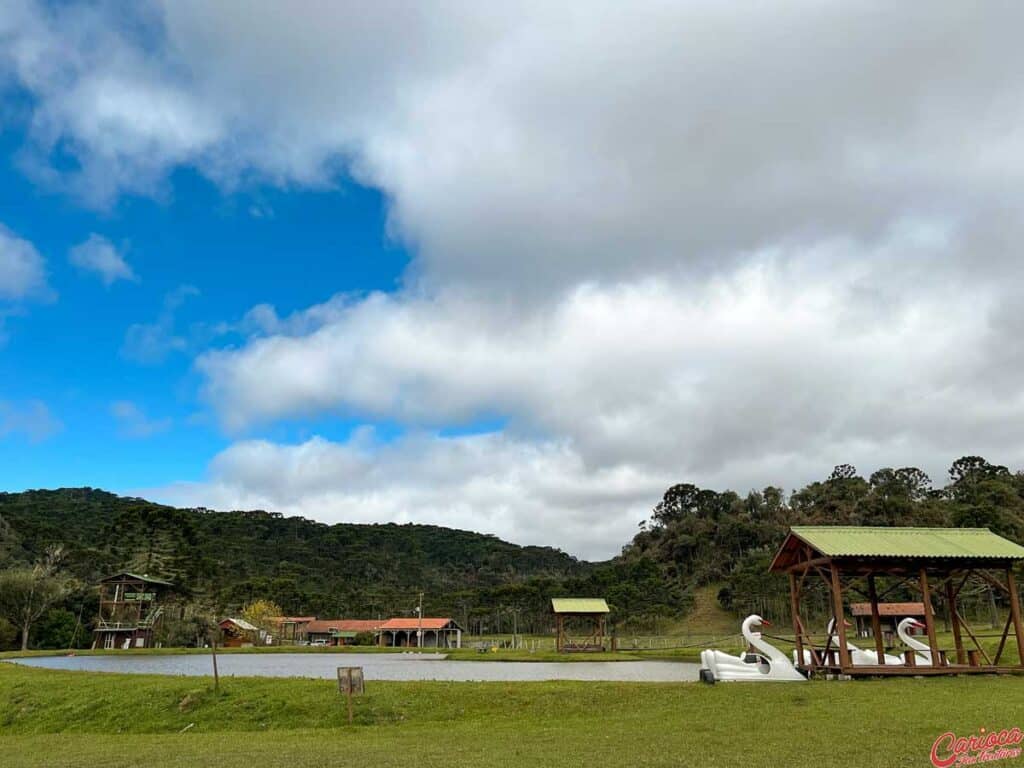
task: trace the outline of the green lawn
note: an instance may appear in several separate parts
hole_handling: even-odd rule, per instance
[[[929,745],[945,729],[967,734],[981,728],[1024,726],[1024,677],[986,677],[766,684],[483,683],[368,683],[368,693],[357,702],[355,726],[345,725],[344,707],[332,681],[230,677],[216,694],[207,679],[58,672],[0,664],[0,764],[6,768],[71,766],[94,767],[256,765],[262,768],[333,765],[460,767],[557,765],[670,766],[927,766]]]

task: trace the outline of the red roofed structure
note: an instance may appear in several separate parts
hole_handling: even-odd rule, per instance
[[[379,625],[379,644],[383,647],[422,647],[445,648],[461,648],[462,629],[452,618],[411,618],[393,618]]]

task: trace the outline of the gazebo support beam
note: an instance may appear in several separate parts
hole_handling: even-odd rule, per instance
[[[939,661],[938,646],[935,629],[934,614],[926,568],[921,568],[919,577],[923,603],[926,629],[930,651],[931,662],[931,666],[939,666]]]
[[[802,630],[799,605],[800,593],[796,577],[791,570],[788,575],[790,587],[790,606],[792,623],[795,640],[795,645],[797,652],[797,658],[802,665],[803,659],[803,647]]]
[[[952,581],[952,578],[946,580],[945,585],[945,590],[947,609],[947,614],[951,625],[957,657],[957,664],[962,665],[966,663],[966,653],[963,644],[960,625],[960,618],[956,606],[956,595]]]
[[[835,630],[838,637],[840,666],[844,671],[851,666],[851,662],[846,639],[841,580],[839,569],[833,561],[831,565],[831,582],[835,622]]]
[[[1024,664],[1024,620],[1022,620],[1020,601],[1013,572],[1011,567],[1007,567],[1006,572],[1006,586],[1009,593],[1010,609],[1010,615],[1012,619],[1017,642],[1019,659],[1022,666]]]
[[[871,614],[872,630],[874,638],[878,664],[884,666],[886,662],[883,643],[877,593],[874,574],[869,574],[867,578],[868,593],[871,610]]]

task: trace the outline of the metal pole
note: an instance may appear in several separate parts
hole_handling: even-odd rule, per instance
[[[423,618],[423,610],[422,606],[423,602],[423,592],[419,592],[419,602],[417,610],[418,614],[417,646],[418,650],[422,648],[423,629],[422,630]]]

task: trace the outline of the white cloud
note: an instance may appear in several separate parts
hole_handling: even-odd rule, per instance
[[[26,438],[32,442],[41,442],[60,432],[63,428],[62,422],[54,416],[46,404],[38,400],[29,400],[24,402],[0,401],[0,439],[18,435]]]
[[[19,237],[0,223],[0,300],[18,300],[32,298],[45,298],[51,296],[46,277],[45,261],[32,243]]]
[[[137,276],[116,247],[106,238],[93,233],[86,240],[70,249],[69,254],[69,262],[80,269],[97,273],[104,284],[108,287],[118,280],[137,281]]]
[[[638,487],[653,495],[663,488],[664,477],[652,476],[639,469],[621,468],[592,472],[569,446],[551,442],[519,441],[497,433],[449,439],[432,434],[414,434],[392,443],[378,443],[371,430],[363,430],[343,444],[316,438],[294,445],[279,445],[260,440],[239,442],[215,457],[208,482],[144,491],[163,501],[183,505],[201,505],[223,509],[254,508],[282,510],[329,522],[419,522],[490,532],[517,542],[564,547],[573,553],[602,557],[612,553],[610,542],[624,542],[635,532],[638,521],[646,516],[645,502],[636,503]]]
[[[168,418],[155,419],[148,416],[142,408],[132,401],[120,400],[112,403],[110,407],[110,412],[118,424],[118,432],[122,437],[135,438],[146,438],[166,431],[172,426],[172,420]]]
[[[382,191],[390,203],[389,231],[416,254],[399,294],[343,297],[285,317],[263,304],[226,328],[246,336],[239,348],[210,351],[198,360],[207,400],[227,428],[246,436],[278,419],[339,413],[354,419],[395,421],[428,434],[371,449],[313,441],[295,446],[245,439],[214,461],[209,482],[188,492],[315,515],[414,515],[520,536],[563,543],[570,551],[611,552],[668,481],[687,480],[740,488],[771,482],[792,486],[825,474],[833,463],[921,465],[935,475],[962,453],[987,453],[1004,464],[1024,465],[1018,304],[1023,227],[1014,205],[1024,178],[1022,133],[1024,4],[929,3],[927,24],[916,6],[889,3],[825,4],[796,0],[742,10],[718,3],[438,3],[429,8],[394,2],[362,7],[184,0],[136,5],[126,21],[105,4],[44,6],[22,0],[0,10],[0,56],[12,81],[33,99],[26,169],[102,205],[122,191],[162,194],[168,173],[187,165],[228,188],[256,179],[278,185],[330,185],[346,173]],[[124,354],[149,361],[190,347],[167,308],[156,323],[132,327]],[[435,428],[497,420],[506,425],[499,436],[431,437]],[[367,477],[357,492],[352,486],[351,462]],[[595,492],[586,503],[559,484]],[[501,507],[485,505],[501,489]]]

